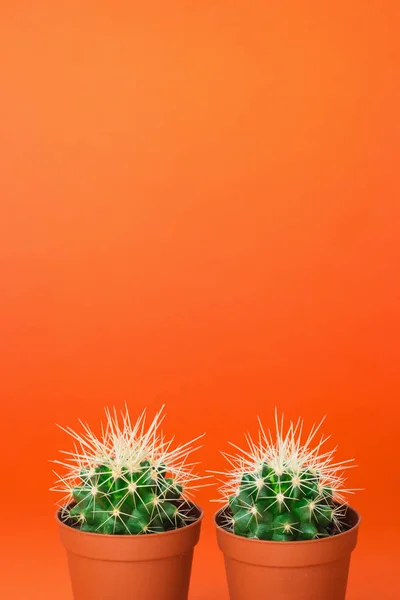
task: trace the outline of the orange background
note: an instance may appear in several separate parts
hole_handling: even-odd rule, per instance
[[[128,402],[133,415],[147,405],[152,413],[165,401],[168,414],[166,430],[182,441],[207,430],[206,446],[197,454],[205,468],[218,469],[225,465],[217,450],[226,449],[228,439],[242,444],[244,430],[256,431],[256,414],[270,424],[276,405],[289,417],[304,416],[309,424],[328,413],[325,429],[339,445],[339,458],[355,457],[360,467],[350,475],[350,486],[367,488],[353,499],[364,518],[359,547],[354,555],[348,600],[399,599],[398,574],[394,573],[400,530],[398,515],[399,347],[400,90],[398,81],[400,5],[396,0],[283,1],[61,2],[2,1],[0,17],[0,327],[0,390],[2,418],[1,570],[0,597],[21,600],[71,600],[66,564],[53,518],[55,496],[47,491],[54,481],[48,461],[70,442],[54,423],[75,426],[79,417],[96,425],[105,406]],[[206,508],[205,530],[197,551],[190,599],[227,600],[224,573],[211,522],[213,489],[205,489],[197,498]]]

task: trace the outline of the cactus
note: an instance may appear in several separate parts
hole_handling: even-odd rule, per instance
[[[272,440],[271,432],[265,433],[261,423],[257,442],[246,436],[249,449],[243,450],[233,445],[240,452],[234,456],[223,453],[234,469],[222,475],[228,476],[228,481],[220,488],[223,504],[228,505],[223,514],[225,518],[223,526],[231,532],[244,537],[261,540],[282,541],[306,541],[330,536],[341,532],[346,526],[346,503],[344,494],[355,491],[343,488],[344,480],[343,471],[355,465],[349,465],[353,461],[334,462],[334,450],[326,452],[321,450],[328,438],[323,436],[313,448],[313,442],[323,422],[312,428],[307,438],[302,444],[303,421],[291,422],[285,436],[283,418],[279,422],[276,415],[276,441]]]
[[[62,520],[86,532],[106,534],[147,534],[163,532],[184,526],[192,521],[189,499],[194,489],[202,486],[197,483],[204,478],[193,473],[193,465],[187,464],[187,457],[197,449],[194,445],[198,438],[171,451],[172,440],[167,442],[159,427],[164,418],[162,408],[146,431],[145,424],[145,411],[132,427],[128,411],[121,413],[122,423],[117,414],[106,409],[107,424],[100,439],[84,424],[81,435],[69,428],[63,429],[75,439],[75,452],[64,452],[68,458],[64,461],[53,460],[67,471],[62,475],[56,474],[58,481],[53,490],[64,494],[60,503]]]

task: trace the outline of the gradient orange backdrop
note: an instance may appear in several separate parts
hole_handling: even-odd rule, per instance
[[[395,1],[309,1],[97,2],[2,1],[0,11],[0,289],[1,504],[0,597],[9,600],[71,600],[66,564],[53,518],[55,496],[47,491],[54,481],[48,461],[70,442],[53,424],[76,425],[78,417],[97,425],[105,405],[121,406],[127,401],[133,415],[147,405],[152,413],[164,402],[168,410],[166,430],[183,441],[207,430],[206,446],[197,454],[206,469],[220,469],[225,463],[218,453],[231,440],[242,444],[244,430],[255,431],[257,414],[267,426],[277,405],[289,417],[304,416],[309,424],[328,413],[325,429],[339,445],[339,458],[355,457],[360,467],[350,475],[350,486],[367,488],[353,499],[365,519],[349,582],[349,600],[399,599],[400,587],[394,565],[399,559],[399,428],[400,174],[399,3]],[[196,555],[190,599],[227,600],[224,570],[211,525],[213,489],[206,489],[197,497],[206,509],[204,533]]]

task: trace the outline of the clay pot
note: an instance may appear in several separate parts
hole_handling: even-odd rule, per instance
[[[196,505],[192,505],[192,514],[196,517],[196,521],[185,527],[171,531],[146,535],[106,535],[83,532],[62,522],[58,511],[57,517],[61,539],[67,553],[74,600],[187,600],[194,548],[199,539],[203,513]]]
[[[287,542],[253,540],[230,533],[222,528],[221,524],[225,522],[224,515],[226,508],[219,511],[215,516],[218,544],[224,555],[230,596],[231,600],[345,600],[351,553],[356,545],[361,516],[349,506],[347,513],[348,524],[350,529],[343,533],[320,540]]]

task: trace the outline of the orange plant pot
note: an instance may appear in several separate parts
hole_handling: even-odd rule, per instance
[[[345,600],[346,590],[351,554],[356,545],[361,516],[354,509],[349,507],[347,513],[348,522],[350,529],[343,533],[323,539],[308,541],[282,542],[253,540],[230,533],[221,527],[221,518],[226,508],[219,511],[215,516],[218,544],[224,555],[230,596],[230,600],[314,600]]]
[[[168,532],[145,535],[107,535],[83,532],[62,522],[58,512],[57,517],[61,539],[67,553],[74,600],[187,600],[194,548],[199,539],[203,513],[196,505],[191,506],[197,517],[196,521],[185,527]]]

